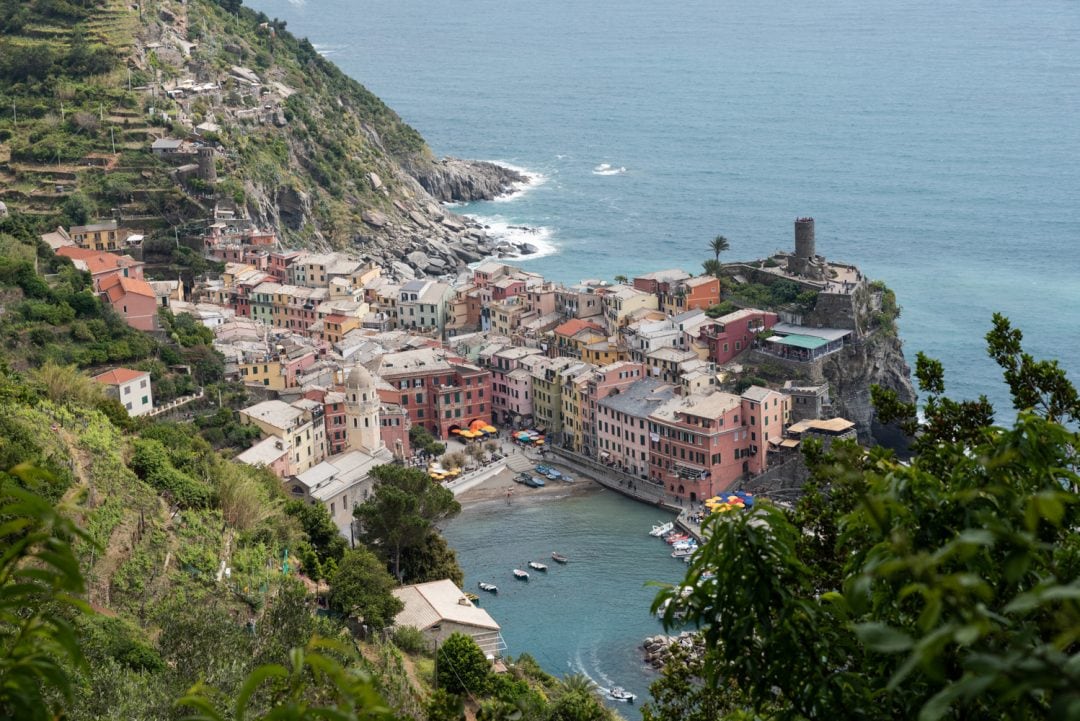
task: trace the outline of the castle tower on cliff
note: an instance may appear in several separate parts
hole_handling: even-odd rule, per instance
[[[789,256],[786,270],[790,273],[817,280],[822,280],[826,278],[825,269],[826,265],[825,259],[816,254],[814,219],[810,217],[803,217],[795,219],[795,253]]]
[[[348,450],[360,450],[372,455],[383,447],[379,425],[379,410],[380,404],[372,376],[364,367],[358,364],[351,369],[346,379],[345,388],[346,404],[347,446]]]
[[[198,167],[197,176],[202,180],[209,184],[215,184],[216,180],[215,150],[211,147],[202,146],[197,149],[197,163]]]

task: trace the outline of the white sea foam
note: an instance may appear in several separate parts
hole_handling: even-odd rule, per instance
[[[519,198],[529,191],[546,183],[548,179],[547,175],[499,160],[490,160],[489,162],[516,172],[523,176],[526,180],[512,184],[512,190],[505,194],[494,198],[492,202],[509,202]]]
[[[324,57],[328,57],[338,53],[344,47],[340,45],[328,45],[313,43],[312,46],[318,54]],[[299,0],[299,3],[303,4],[307,0]],[[290,0],[291,3],[294,0]]]
[[[593,168],[592,174],[596,175],[607,176],[622,174],[627,172],[626,168],[622,166],[618,167],[614,167],[607,163],[602,163]]]
[[[490,238],[497,242],[503,241],[519,249],[507,252],[506,258],[511,258],[516,262],[522,262],[551,255],[557,253],[559,249],[553,240],[554,232],[551,228],[543,226],[531,227],[509,221],[502,216],[492,216],[466,215],[470,218],[484,226]],[[528,243],[536,248],[536,253],[522,254],[520,248],[523,243]]]

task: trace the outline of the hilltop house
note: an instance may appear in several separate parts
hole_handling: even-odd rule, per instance
[[[405,586],[392,590],[393,595],[403,603],[404,607],[395,618],[394,625],[398,627],[411,626],[421,631],[436,648],[453,633],[462,633],[471,637],[490,660],[500,657],[506,648],[499,624],[484,610],[473,604],[452,581],[446,579],[424,583]]]
[[[93,380],[106,385],[106,394],[120,401],[124,406],[130,416],[139,416],[151,412],[153,408],[152,390],[149,372],[118,368],[93,377]]]

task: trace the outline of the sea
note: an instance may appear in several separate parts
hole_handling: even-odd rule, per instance
[[[521,265],[556,280],[606,279],[669,267],[698,271],[715,234],[727,236],[732,248],[722,259],[754,259],[793,246],[793,219],[815,217],[818,254],[854,264],[895,289],[902,311],[899,325],[909,362],[921,351],[944,362],[949,395],[957,398],[989,397],[1003,424],[1013,420],[1009,394],[984,347],[993,312],[1002,312],[1023,331],[1026,348],[1038,358],[1058,358],[1074,382],[1080,382],[1080,5],[1073,0],[899,0],[880,4],[859,1],[609,0],[465,0],[453,3],[416,0],[247,0],[312,41],[322,54],[370,88],[422,133],[436,154],[499,161],[528,171],[534,182],[507,199],[459,207],[506,236],[531,242],[542,251]],[[551,669],[560,670],[581,639],[558,623],[536,634],[566,651],[551,654]],[[614,568],[593,587],[581,586],[574,593],[605,601],[621,593],[620,574]],[[551,515],[556,526],[570,521],[567,512]]]
[[[666,632],[649,609],[662,584],[677,584],[685,574],[686,563],[670,556],[672,548],[647,533],[657,523],[673,520],[674,516],[594,485],[593,492],[563,496],[547,495],[525,498],[526,488],[507,505],[502,499],[465,507],[461,515],[445,523],[443,534],[456,551],[466,577],[465,588],[480,595],[480,605],[499,622],[509,655],[531,654],[548,672],[561,676],[574,673],[587,675],[603,693],[618,685],[638,695],[636,705],[607,700],[627,718],[636,718],[641,703],[649,699],[648,687],[659,675],[644,663],[642,640]],[[495,596],[478,589],[477,582],[495,583],[499,590]],[[513,568],[525,569],[531,574],[527,583],[513,578]],[[554,550],[569,558],[564,566],[550,560]],[[546,572],[526,568],[529,560],[547,564]]]

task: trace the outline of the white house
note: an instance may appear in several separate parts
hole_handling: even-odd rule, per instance
[[[153,408],[153,404],[150,374],[146,372],[123,368],[119,368],[97,375],[92,379],[105,385],[107,394],[118,399],[124,406],[130,416],[139,416],[151,412]]]
[[[455,631],[471,636],[489,659],[501,657],[506,648],[499,624],[485,611],[472,603],[450,579],[399,587],[391,592],[403,603],[404,607],[395,618],[394,625],[398,627],[411,626],[421,631],[434,646],[441,644]]]

